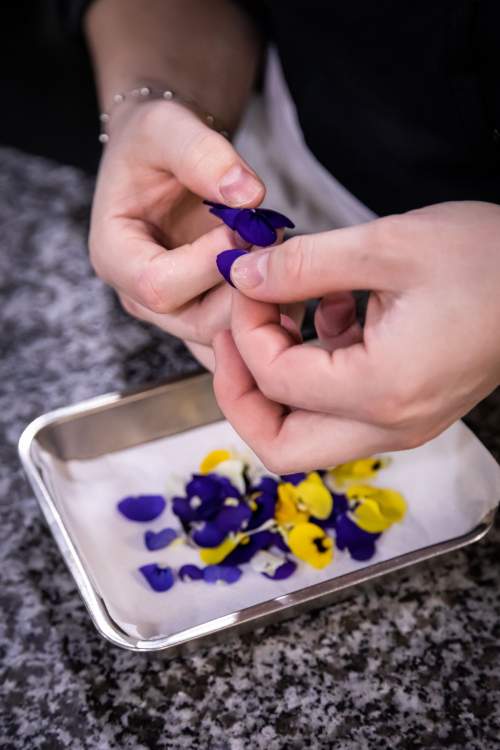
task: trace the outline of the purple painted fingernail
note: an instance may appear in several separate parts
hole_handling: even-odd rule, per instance
[[[231,280],[231,268],[236,259],[244,255],[248,254],[248,251],[239,249],[229,249],[218,254],[216,260],[217,266],[219,271],[226,281],[232,286],[234,286]]]

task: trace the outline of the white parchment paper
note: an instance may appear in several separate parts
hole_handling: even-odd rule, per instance
[[[488,452],[463,423],[457,423],[440,436],[422,447],[393,455],[391,465],[380,473],[374,484],[399,490],[406,497],[409,510],[404,520],[387,531],[379,541],[375,557],[366,564],[351,561],[347,552],[336,551],[333,563],[321,572],[301,562],[291,579],[279,582],[271,581],[243,566],[244,574],[235,585],[209,585],[203,582],[176,583],[169,592],[153,593],[137,571],[139,566],[153,561],[176,568],[187,562],[199,563],[197,552],[180,545],[151,553],[144,547],[144,530],[179,525],[168,504],[161,517],[149,524],[132,523],[117,513],[116,504],[125,495],[150,493],[171,496],[174,474],[186,477],[197,469],[200,460],[208,451],[221,447],[248,450],[227,422],[223,421],[92,460],[61,462],[43,450],[40,458],[62,517],[111,615],[128,634],[142,639],[174,634],[212,619],[427,545],[452,538],[470,531],[500,499],[500,468]]]

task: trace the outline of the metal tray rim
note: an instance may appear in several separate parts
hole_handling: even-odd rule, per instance
[[[46,520],[68,568],[72,575],[93,623],[99,633],[112,644],[134,652],[176,652],[188,644],[206,642],[225,631],[243,629],[251,623],[256,627],[266,624],[275,617],[291,616],[299,611],[326,603],[341,592],[406,568],[410,566],[461,548],[480,540],[490,531],[497,509],[491,510],[478,525],[466,534],[395,557],[293,592],[214,619],[172,635],[143,640],[135,638],[122,631],[109,614],[104,601],[95,589],[54,501],[32,456],[32,446],[41,430],[63,420],[109,407],[121,401],[139,399],[152,392],[174,387],[188,379],[199,378],[210,378],[209,374],[196,374],[185,378],[179,378],[128,393],[113,392],[92,398],[73,405],[52,410],[34,419],[24,430],[19,440],[18,449],[20,459]]]

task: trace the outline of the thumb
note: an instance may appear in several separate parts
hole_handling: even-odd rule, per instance
[[[394,242],[382,243],[380,238],[382,222],[388,222],[385,218],[357,226],[315,234],[294,237],[280,245],[246,254],[236,260],[231,269],[231,279],[235,287],[254,299],[280,303],[294,302],[337,292],[359,290],[374,290],[378,291],[395,290],[401,282],[400,278],[409,264],[408,258],[402,258],[403,254],[395,252]]]
[[[195,114],[180,106],[176,107],[172,104],[168,111],[164,107],[163,116],[167,118],[163,125],[157,129],[157,135],[160,139],[163,161],[167,168],[176,176],[180,183],[199,196],[235,207],[259,205],[265,196],[265,188],[261,180],[243,159],[239,155],[227,138],[203,123]]]

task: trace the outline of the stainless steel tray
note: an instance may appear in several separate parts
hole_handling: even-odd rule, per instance
[[[491,528],[495,512],[491,511],[468,533],[443,542],[419,549],[246,608],[170,635],[148,639],[137,639],[126,633],[112,617],[105,602],[99,593],[76,543],[65,523],[57,502],[37,457],[39,447],[61,461],[91,459],[214,422],[222,418],[212,393],[211,376],[202,374],[131,393],[106,395],[46,414],[33,421],[25,430],[19,442],[20,457],[49,526],[98,631],[113,644],[137,652],[168,652],[171,656],[180,650],[248,629],[293,616],[299,612],[329,604],[354,592],[354,587],[369,584],[376,579],[473,543],[484,537]]]

